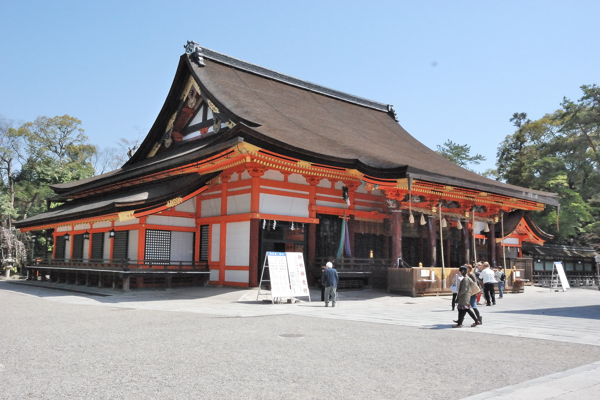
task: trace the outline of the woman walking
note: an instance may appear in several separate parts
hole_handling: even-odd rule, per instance
[[[458,320],[456,321],[456,325],[453,325],[453,328],[461,328],[466,314],[468,313],[475,322],[470,326],[474,327],[479,324],[478,320],[476,316],[471,309],[470,301],[472,288],[474,284],[473,280],[467,276],[467,268],[463,266],[459,268],[459,273],[463,276],[463,280],[460,282],[457,299],[458,299]]]
[[[452,311],[454,311],[458,294],[458,291],[460,284],[464,277],[459,273],[458,273],[454,275],[454,276],[451,287],[452,295]]]

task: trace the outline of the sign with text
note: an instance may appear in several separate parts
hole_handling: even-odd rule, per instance
[[[286,252],[287,263],[292,294],[292,296],[309,296],[309,292],[305,267],[303,257],[303,253],[299,252]]]
[[[268,264],[272,296],[273,298],[280,297],[291,297],[291,292],[290,285],[287,262],[286,253],[280,252],[267,252],[267,260]]]

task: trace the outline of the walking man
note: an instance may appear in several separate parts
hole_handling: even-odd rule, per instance
[[[483,269],[480,274],[480,278],[483,282],[484,286],[484,295],[488,306],[494,305],[496,304],[495,295],[495,291],[494,286],[497,282],[495,278],[495,273],[490,267],[489,262],[483,262]]]
[[[333,268],[333,264],[331,262],[327,262],[326,267],[323,274],[323,283],[325,287],[325,306],[328,307],[330,298],[331,297],[332,302],[332,306],[335,307],[337,299],[337,293],[338,275],[337,271]]]

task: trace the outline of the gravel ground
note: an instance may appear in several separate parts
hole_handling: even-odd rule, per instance
[[[429,329],[289,315],[239,318],[178,312],[154,311],[57,303],[36,297],[0,290],[0,339],[0,399],[38,398],[43,399],[71,398],[100,399],[160,398],[193,399],[328,399],[458,399],[600,360],[600,347],[494,335],[470,335],[460,329]]]

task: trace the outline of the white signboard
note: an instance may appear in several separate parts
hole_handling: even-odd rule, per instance
[[[304,262],[303,257],[303,253],[299,252],[290,252],[286,253],[290,284],[291,286],[292,296],[309,296],[309,292]]]
[[[570,289],[570,286],[568,281],[563,267],[562,262],[554,262],[554,267],[556,268],[558,275],[559,278],[564,291],[566,291],[566,289]]]
[[[270,281],[272,298],[287,297],[291,297],[290,283],[287,264],[286,253],[278,252],[267,252],[268,265],[269,269]]]

